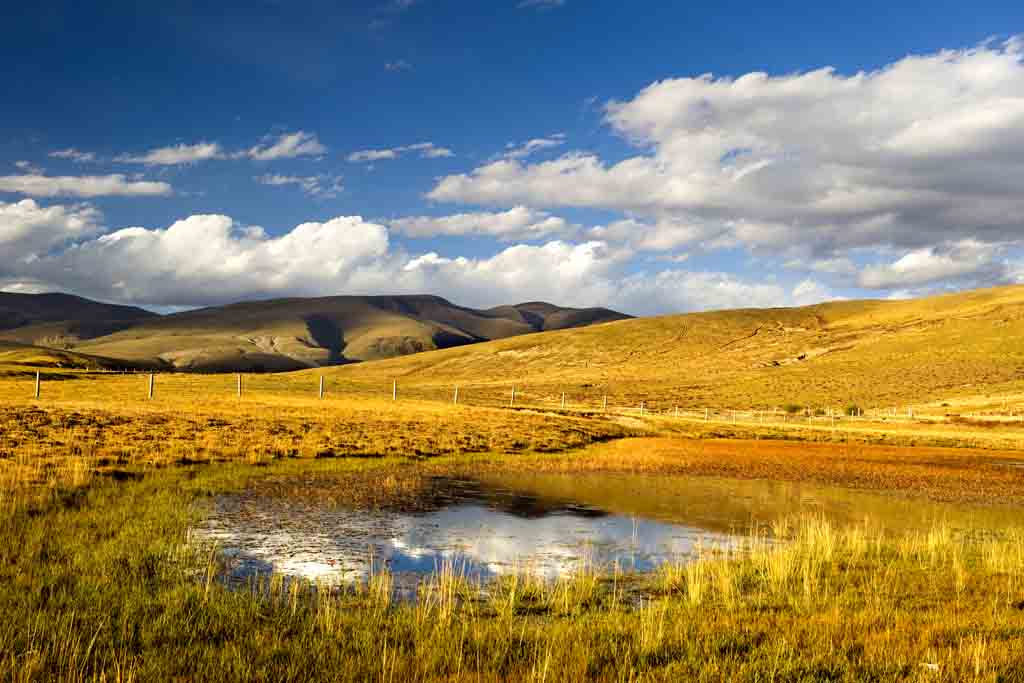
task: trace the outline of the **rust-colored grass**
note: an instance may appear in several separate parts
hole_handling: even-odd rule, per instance
[[[673,438],[629,438],[605,444],[600,444],[570,454],[502,463],[497,466],[549,471],[625,471],[813,483],[857,489],[896,492],[950,502],[979,502],[1024,503],[1024,454],[1014,451],[857,445],[750,440],[692,440]]]

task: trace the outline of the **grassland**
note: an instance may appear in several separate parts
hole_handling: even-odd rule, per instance
[[[841,304],[818,310],[746,312],[606,324],[327,370],[242,377],[241,397],[235,375],[159,374],[150,401],[146,375],[92,372],[57,353],[10,347],[0,373],[0,614],[0,680],[653,680],[1024,681],[1024,523],[1013,515],[1024,503],[1024,425],[1015,419],[977,419],[967,413],[1017,411],[1024,403],[1024,387],[1017,378],[1020,288],[927,302]],[[941,501],[996,509],[982,529],[935,524],[897,529],[815,517],[775,521],[737,550],[707,549],[697,563],[671,565],[650,576],[623,575],[611,567],[591,567],[553,584],[513,575],[482,591],[449,567],[423,585],[416,603],[395,603],[387,574],[342,591],[272,577],[244,592],[223,585],[219,552],[192,539],[188,530],[209,512],[213,495],[246,489],[325,497],[356,509],[415,508],[434,474],[529,476],[537,472],[560,472],[578,497],[598,496],[592,473],[634,473],[665,483],[670,478],[734,482],[739,492],[753,480],[861,491],[923,507]],[[825,420],[787,417],[784,406],[844,406],[850,400],[866,408],[914,404],[916,417]],[[754,419],[702,419],[706,404],[720,408],[761,409]],[[642,495],[614,501],[623,513],[648,514]],[[43,376],[41,399],[33,399],[35,372]],[[677,418],[674,405],[697,410]]]
[[[981,537],[959,535],[942,526],[899,537],[865,525],[838,528],[817,517],[783,521],[764,532],[783,545],[758,535],[743,546],[723,551],[708,547],[696,563],[666,566],[650,577],[623,575],[610,568],[589,568],[552,584],[513,575],[496,583],[481,598],[480,589],[449,566],[421,586],[416,603],[395,603],[389,595],[390,576],[379,573],[366,584],[339,591],[270,579],[238,592],[217,582],[218,558],[210,549],[188,541],[187,528],[202,515],[211,494],[243,486],[256,475],[250,466],[229,464],[214,468],[168,468],[133,481],[96,480],[87,488],[56,496],[44,506],[21,507],[0,517],[0,608],[6,616],[0,628],[0,678],[7,680],[254,680],[277,681],[447,680],[452,681],[559,680],[801,680],[1020,681],[1024,666],[1024,531],[1006,528]],[[343,460],[313,462],[318,472],[380,481],[374,469],[409,466],[393,459]],[[265,474],[287,476],[310,466],[286,460],[263,469]]]

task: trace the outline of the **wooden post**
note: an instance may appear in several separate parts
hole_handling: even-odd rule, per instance
[[[566,393],[562,392],[561,397],[561,409],[565,409],[565,394]]]
[[[679,414],[678,407],[677,404],[674,408],[674,417],[677,418],[678,418]]]
[[[705,422],[709,421],[709,410],[707,407],[705,410]]]
[[[603,395],[603,411],[607,411],[607,395]]]
[[[321,375],[319,378],[319,385],[318,398],[323,400],[324,396],[324,377]]]
[[[242,377],[241,373],[236,374],[237,390],[237,397],[241,399],[242,393]]]
[[[392,397],[393,401],[397,401],[398,394],[397,381],[398,380],[393,380],[393,388]]]
[[[516,395],[515,385],[514,387],[514,384],[511,390],[511,396],[509,406],[513,408],[514,404]]]
[[[149,372],[148,389],[148,399],[152,400],[154,396],[154,374]]]
[[[458,404],[459,392],[459,388],[457,384],[454,389],[453,404],[457,405]]]
[[[34,395],[35,399],[40,399],[40,372],[37,370],[35,378],[35,386]]]
[[[640,407],[640,415],[643,416],[645,411],[645,402],[641,400]]]

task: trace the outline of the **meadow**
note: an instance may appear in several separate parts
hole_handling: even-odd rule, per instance
[[[515,404],[464,384],[457,405],[449,387],[400,382],[396,401],[390,384],[328,373],[326,397],[318,398],[318,372],[244,376],[241,397],[235,375],[157,375],[153,400],[147,398],[148,376],[45,368],[40,399],[34,399],[34,366],[11,366],[0,382],[0,588],[0,680],[33,680],[777,680],[1024,681],[1024,523],[970,530],[936,520],[927,527],[896,530],[865,520],[852,524],[809,515],[763,522],[738,546],[703,548],[695,562],[672,562],[653,574],[629,574],[607,566],[589,566],[552,582],[513,573],[485,587],[447,565],[421,584],[416,601],[397,601],[386,570],[342,590],[268,575],[241,590],[222,581],[225,558],[190,533],[219,495],[256,488],[329,497],[356,510],[415,504],[425,481],[435,474],[485,477],[490,473],[562,472],[581,477],[594,472],[821,484],[912,500],[1000,506],[1011,511],[1024,502],[1020,423],[948,420],[941,412],[902,420],[782,421],[678,418],[668,409],[642,414],[632,406],[568,405],[524,385]]]

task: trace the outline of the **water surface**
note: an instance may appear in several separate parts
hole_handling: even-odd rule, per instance
[[[842,489],[773,482],[630,474],[510,474],[489,474],[473,480],[437,478],[430,505],[422,512],[354,511],[303,498],[267,497],[252,492],[218,497],[213,515],[197,530],[200,536],[217,541],[231,560],[230,579],[238,581],[271,573],[335,583],[365,578],[374,569],[386,568],[400,580],[410,582],[451,562],[467,575],[484,579],[511,572],[527,572],[548,578],[569,574],[588,564],[607,568],[617,564],[623,571],[647,571],[666,561],[685,561],[699,546],[726,546],[753,528],[792,513],[820,513],[842,524],[868,520],[897,532],[928,527],[940,520],[955,528],[998,528],[1020,514],[1011,508],[954,506]]]

